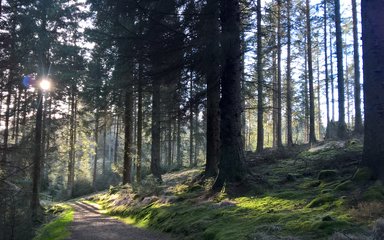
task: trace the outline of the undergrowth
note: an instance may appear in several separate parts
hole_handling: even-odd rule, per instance
[[[67,238],[70,234],[68,228],[69,224],[73,221],[73,217],[74,211],[72,207],[66,204],[55,204],[47,209],[47,213],[56,215],[56,217],[51,221],[39,229],[38,229],[36,237],[32,240],[62,240]]]
[[[352,236],[361,234],[366,235],[371,233],[373,222],[384,215],[382,200],[384,196],[384,188],[381,182],[373,181],[368,176],[366,180],[357,179],[355,175],[361,157],[362,145],[357,143],[348,143],[342,147],[337,146],[302,152],[295,157],[281,160],[253,162],[251,171],[262,180],[257,183],[250,180],[248,184],[247,193],[234,193],[228,189],[213,196],[207,193],[213,182],[212,178],[206,182],[191,181],[200,171],[175,173],[165,177],[166,181],[164,185],[154,187],[152,181],[148,181],[152,186],[143,185],[139,188],[127,186],[120,186],[111,189],[108,194],[99,195],[92,199],[100,204],[106,214],[117,217],[128,223],[147,228],[152,228],[175,234],[181,239],[233,240],[268,239],[327,239],[348,233]]]

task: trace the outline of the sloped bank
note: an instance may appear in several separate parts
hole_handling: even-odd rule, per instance
[[[323,148],[303,152],[290,159],[276,159],[262,160],[252,164],[254,174],[262,181],[249,181],[247,194],[230,194],[225,190],[214,196],[207,194],[213,180],[201,184],[193,183],[192,178],[199,173],[197,169],[165,175],[165,185],[157,185],[155,181],[149,178],[140,186],[120,186],[112,188],[105,194],[95,196],[91,199],[101,205],[105,213],[141,227],[152,228],[176,234],[183,239],[226,239],[231,240],[254,239],[373,239],[374,234],[381,231],[379,223],[373,232],[372,227],[377,219],[384,216],[384,188],[382,183],[371,179],[364,169],[357,171],[362,148],[359,143],[348,143],[341,146]]]

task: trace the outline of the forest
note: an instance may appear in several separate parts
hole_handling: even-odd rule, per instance
[[[384,50],[384,0],[131,0],[123,1],[101,0],[0,0],[0,240],[91,239],[245,239],[285,239],[384,240]],[[137,226],[140,230],[126,230],[125,225]]]

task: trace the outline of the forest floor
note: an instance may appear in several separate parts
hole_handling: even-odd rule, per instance
[[[77,202],[73,204],[74,210],[74,218],[69,228],[70,236],[67,240],[121,240],[119,239],[134,240],[140,239],[143,240],[170,240],[172,238],[166,234],[156,232],[146,229],[141,229],[124,223],[114,218],[101,214],[98,208],[85,202]]]
[[[220,193],[212,194],[210,190],[214,179],[199,181],[198,177],[202,169],[188,169],[163,175],[164,182],[160,185],[152,178],[148,177],[139,185],[135,184],[111,187],[109,191],[88,197],[76,207],[83,211],[91,211],[94,207],[100,208],[101,213],[114,218],[111,225],[108,223],[100,228],[102,233],[109,234],[108,225],[115,232],[113,225],[122,226],[120,221],[140,228],[149,229],[170,233],[178,239],[209,240],[304,240],[308,239],[359,240],[384,239],[384,185],[371,177],[369,170],[360,167],[362,144],[358,139],[344,142],[326,142],[313,147],[305,146],[297,146],[289,150],[275,151],[266,151],[261,155],[251,152],[247,152],[247,165],[248,173],[244,182],[236,185],[227,186]],[[78,227],[79,232],[91,232],[86,226],[94,218],[91,213]],[[104,219],[98,214],[96,218]],[[77,227],[75,219],[73,226]],[[73,239],[87,239],[85,238],[69,238]],[[136,239],[147,239],[140,237]]]

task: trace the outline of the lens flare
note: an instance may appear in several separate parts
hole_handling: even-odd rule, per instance
[[[51,82],[47,79],[42,79],[40,82],[39,87],[40,85],[40,87],[43,91],[47,91],[50,90],[51,86]]]

